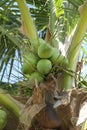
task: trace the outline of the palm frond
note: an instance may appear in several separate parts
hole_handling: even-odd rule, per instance
[[[16,51],[21,51],[21,42],[23,41],[18,38],[14,36],[15,35],[9,32],[5,30],[7,29],[4,29],[4,28],[0,26],[0,37],[1,35],[0,40],[0,47],[1,45],[0,50],[0,60],[1,58],[0,63],[0,71],[2,71],[2,73],[1,80],[2,80],[6,70],[7,66],[9,63],[10,61],[10,69],[8,73],[9,73],[8,76],[9,74],[8,78],[9,80],[11,73],[12,69],[14,60],[16,55]],[[21,57],[21,55],[19,55],[19,60]]]

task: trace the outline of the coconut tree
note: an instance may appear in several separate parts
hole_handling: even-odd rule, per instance
[[[73,84],[79,82],[77,70],[77,65],[82,43],[86,39],[87,19],[87,1],[83,2],[84,1],[76,1],[72,2],[71,0],[67,1],[59,0],[42,1],[26,2],[31,5],[31,10],[29,9],[29,5],[27,5],[25,0],[17,0],[16,3],[13,1],[6,2],[8,1],[1,2],[2,7],[1,11],[3,10],[5,3],[8,8],[5,12],[7,15],[1,12],[1,19],[3,26],[1,26],[1,46],[4,42],[3,48],[1,50],[1,69],[3,72],[2,78],[3,77],[7,64],[11,61],[10,63],[11,65],[9,73],[9,77],[10,77],[14,59],[15,55],[15,51],[19,51],[18,52],[22,65],[22,69],[23,76],[29,80],[29,84],[33,90],[33,94],[31,98],[27,102],[24,109],[23,108],[23,113],[20,119],[21,125],[24,129],[35,129],[41,127],[41,128],[56,129],[60,128],[61,130],[68,129],[76,129],[76,125],[71,122],[72,117],[78,115],[78,112],[74,112],[74,109],[79,111],[79,109],[76,109],[78,104],[78,100],[80,99],[85,97],[86,93],[82,92],[85,95],[82,97],[76,90],[72,90]],[[16,103],[14,99],[9,95],[4,95],[3,90],[1,90],[1,97],[0,99],[2,104],[12,111],[19,117],[19,111],[22,109],[23,105]],[[74,103],[75,105],[72,110],[74,114],[71,113],[71,107],[73,103],[73,98],[78,99]],[[64,49],[64,53],[60,48],[60,44]],[[40,34],[42,38],[38,36],[38,31],[41,31]],[[68,117],[67,119],[65,115],[67,111]],[[21,25],[20,31],[17,29]],[[14,23],[11,29],[11,23]],[[3,69],[2,65],[5,64],[4,69]],[[21,14],[21,20],[19,19]],[[11,15],[12,17],[12,22],[11,19]],[[21,59],[22,56],[22,61]],[[36,124],[37,121],[37,126]],[[3,15],[4,14],[4,18]]]

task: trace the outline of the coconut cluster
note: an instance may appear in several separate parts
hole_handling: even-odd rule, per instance
[[[60,53],[57,48],[53,47],[48,43],[47,43],[43,40],[41,39],[40,38],[38,43],[34,42],[33,43],[33,48],[36,53],[33,53],[29,52],[28,54],[24,56],[24,61],[22,67],[22,72],[28,76],[30,82],[33,83],[35,82],[35,78],[38,82],[42,82],[43,81],[45,76],[51,72],[52,68],[55,64],[55,63],[59,65],[61,64],[62,66],[64,63],[64,66],[66,62],[67,64],[67,59],[62,55]]]

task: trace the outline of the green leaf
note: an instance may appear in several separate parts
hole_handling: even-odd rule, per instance
[[[55,8],[54,8],[56,15],[57,18],[64,14],[63,4],[63,0],[54,0],[54,2]]]

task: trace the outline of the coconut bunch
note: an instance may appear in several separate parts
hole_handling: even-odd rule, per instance
[[[30,43],[32,43],[32,45],[30,49],[31,50],[33,50],[28,52],[29,53],[25,53],[24,57],[24,61],[22,67],[22,72],[27,76],[25,77],[29,78],[29,82],[31,83],[35,83],[35,78],[38,82],[42,82],[46,76],[50,73],[52,73],[53,68],[55,65],[58,66],[65,66],[69,63],[68,62],[67,58],[60,53],[56,47],[53,47],[48,43],[42,39],[38,39],[38,42],[34,41]]]

